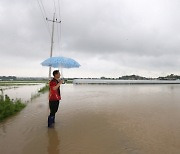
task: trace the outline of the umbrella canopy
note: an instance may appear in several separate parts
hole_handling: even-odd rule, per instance
[[[48,66],[56,68],[76,68],[80,67],[80,64],[76,61],[74,59],[63,57],[59,56],[61,57],[51,57],[45,60],[40,64],[43,66]]]

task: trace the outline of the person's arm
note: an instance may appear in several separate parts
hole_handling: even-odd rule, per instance
[[[53,87],[53,90],[57,90],[63,82],[63,80],[60,80],[60,81],[57,85]]]

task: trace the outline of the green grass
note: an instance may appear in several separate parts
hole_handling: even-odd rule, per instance
[[[65,80],[65,83],[68,84],[72,84],[73,82],[73,80]]]
[[[33,80],[35,81],[0,81],[0,83],[44,83],[48,81],[45,81],[41,80],[37,81]]]
[[[0,81],[0,86],[10,86],[14,85],[12,86],[23,85],[35,85],[41,83],[45,83],[48,81]]]
[[[0,122],[6,118],[12,115],[13,115],[18,112],[22,110],[26,105],[22,103],[23,102],[19,99],[14,100],[9,98],[7,95],[3,96],[5,95],[0,95]]]
[[[34,99],[39,97],[40,95],[40,93],[34,93],[36,94],[31,94],[31,101],[34,100]]]
[[[49,89],[49,85],[47,84],[39,90],[38,89],[38,93],[44,93],[48,91]]]
[[[28,83],[30,84],[26,83],[18,83],[20,84],[16,83],[0,83],[0,86],[15,86],[28,85],[37,85],[39,83]]]
[[[38,93],[32,94],[31,97],[31,101],[36,98],[40,96],[42,94],[48,91],[49,89],[49,87],[48,82],[46,85],[38,90]]]
[[[9,98],[9,96],[5,95],[4,97],[3,92],[4,89],[0,89],[0,91],[2,94],[0,96],[0,122],[10,116],[15,114],[23,109],[26,105],[27,104],[25,104],[20,100],[22,99],[18,99],[14,100]],[[38,93],[31,96],[31,100],[32,100],[40,96],[42,92],[43,93],[44,93],[49,90],[49,86],[47,83],[45,86],[38,90]],[[7,84],[14,85],[16,82],[8,82],[4,83]],[[28,82],[28,81],[24,84],[28,83],[32,83],[33,82]],[[22,82],[18,82],[19,83],[24,83],[24,81]],[[1,86],[1,81],[0,84]],[[34,83],[36,83],[35,81]],[[39,83],[38,81],[37,83]]]

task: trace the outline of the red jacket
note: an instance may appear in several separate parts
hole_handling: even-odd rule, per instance
[[[60,89],[59,87],[57,90],[53,90],[53,87],[57,85],[59,82],[59,81],[54,78],[49,82],[49,101],[56,101],[61,100]]]

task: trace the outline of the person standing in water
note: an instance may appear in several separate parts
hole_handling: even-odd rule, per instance
[[[54,78],[49,82],[49,101],[50,115],[48,117],[48,127],[52,127],[52,126],[55,122],[55,115],[58,110],[59,106],[59,101],[61,100],[60,87],[60,85],[64,82],[61,80],[59,80],[61,75],[60,74],[59,70],[55,70],[54,72],[53,70],[53,74]]]

